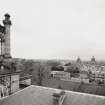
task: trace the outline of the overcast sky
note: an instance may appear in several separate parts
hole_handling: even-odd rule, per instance
[[[79,56],[83,59],[87,59],[88,60],[94,55],[97,59],[101,59],[105,60],[105,0],[2,0],[0,3],[0,22],[2,22],[3,16],[4,14],[8,12],[11,16],[12,25],[11,30],[11,52],[13,57],[26,58],[41,59],[39,58],[46,59],[76,59],[78,55]]]

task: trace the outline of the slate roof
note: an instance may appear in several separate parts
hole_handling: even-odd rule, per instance
[[[52,97],[53,93],[56,93],[54,92],[59,91],[59,89],[55,89],[51,88],[43,87],[31,85],[31,86],[28,87],[8,97],[4,98],[0,100],[0,105],[53,105],[53,95]],[[92,95],[84,93],[75,92],[69,91],[64,91],[66,92],[65,95],[66,93],[66,98],[63,104],[64,105],[105,105],[105,98],[104,96]]]

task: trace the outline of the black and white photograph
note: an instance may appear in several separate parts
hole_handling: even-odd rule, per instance
[[[105,105],[105,0],[1,0],[0,3],[0,105]]]

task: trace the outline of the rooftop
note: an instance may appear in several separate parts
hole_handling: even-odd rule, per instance
[[[60,90],[58,89],[49,88],[45,87],[35,86],[32,85],[10,96],[4,98],[0,100],[0,105],[53,105],[53,93],[57,92],[58,91]],[[66,97],[64,101],[63,105],[105,105],[105,98],[104,96],[92,95],[84,93],[75,92],[69,91],[65,91]]]

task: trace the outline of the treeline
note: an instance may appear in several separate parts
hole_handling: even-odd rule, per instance
[[[21,71],[20,76],[22,77],[28,75],[32,75],[32,84],[42,85],[43,79],[50,77],[49,76],[49,72],[51,71],[51,67],[56,66],[60,64],[60,62],[55,60],[33,60],[23,59],[15,58],[12,60],[14,63],[17,71]]]

